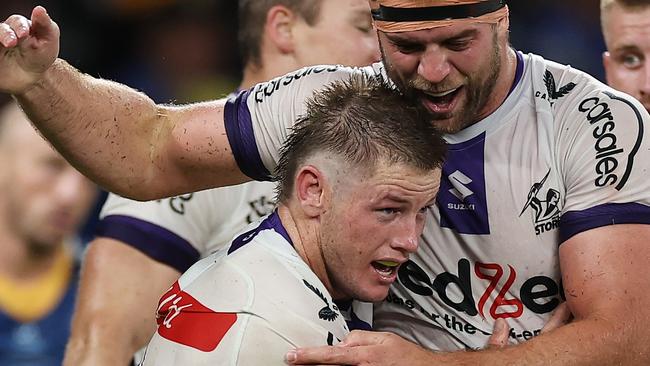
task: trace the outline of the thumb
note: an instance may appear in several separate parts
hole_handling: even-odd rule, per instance
[[[40,38],[51,38],[54,34],[56,26],[50,17],[45,8],[41,6],[38,6],[33,9],[31,16],[32,27],[31,28],[31,35]]]
[[[488,340],[487,348],[499,348],[504,347],[508,345],[509,329],[508,323],[504,318],[499,318],[495,320],[492,334]]]

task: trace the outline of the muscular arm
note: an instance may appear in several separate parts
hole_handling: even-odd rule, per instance
[[[346,341],[347,347],[338,347],[300,350],[291,354],[292,364],[314,364],[387,365],[403,364],[428,366],[437,365],[498,365],[511,364],[534,365],[646,365],[650,363],[650,349],[646,346],[650,340],[650,329],[647,322],[650,315],[650,270],[647,265],[650,261],[650,225],[613,225],[590,230],[576,235],[560,246],[560,258],[567,303],[575,317],[573,322],[516,346],[472,352],[431,353],[394,335],[387,334],[357,333],[354,338]]]
[[[155,330],[156,324],[154,317],[159,298],[180,275],[178,271],[155,261],[127,245],[115,240],[104,238],[97,238],[90,244],[83,263],[79,293],[72,325],[72,332],[66,351],[64,365],[77,366],[127,365],[137,350],[146,345]]]
[[[224,100],[176,107],[157,105],[145,95],[118,83],[93,78],[78,71],[62,60],[57,59],[59,38],[58,27],[39,6],[33,12],[30,25],[24,17],[12,16],[0,26],[0,90],[14,94],[38,129],[77,168],[106,189],[132,198],[146,200],[195,191],[215,186],[238,183],[247,180],[237,167],[230,149],[224,126]]]

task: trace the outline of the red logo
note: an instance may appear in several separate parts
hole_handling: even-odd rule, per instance
[[[510,270],[510,274],[504,286],[500,289],[496,298],[490,308],[490,314],[493,319],[502,318],[517,318],[521,316],[523,312],[523,305],[521,301],[515,298],[507,299],[505,297],[515,280],[516,276],[516,271],[512,266],[508,265]],[[481,317],[485,318],[484,311],[484,307],[491,293],[496,289],[498,284],[504,273],[503,269],[500,265],[491,263],[475,263],[475,273],[478,278],[491,281],[479,301],[479,310]],[[516,311],[507,311],[497,312],[498,308],[503,306],[508,307],[515,307]],[[483,270],[495,272],[492,274],[483,272]]]
[[[156,316],[158,326],[158,333],[164,338],[176,343],[182,344],[206,352],[213,351],[236,321],[238,316],[234,313],[222,313],[216,312],[204,306],[189,294],[180,290],[180,285],[176,281],[173,286],[160,298]]]

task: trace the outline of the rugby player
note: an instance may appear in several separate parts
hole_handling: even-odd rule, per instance
[[[650,211],[649,183],[643,173],[650,169],[650,143],[644,133],[650,116],[638,101],[605,85],[578,70],[512,49],[508,44],[509,8],[500,0],[384,0],[371,2],[384,62],[367,68],[323,67],[308,68],[259,85],[231,100],[214,101],[186,106],[158,106],[128,87],[83,75],[58,58],[58,28],[41,6],[34,9],[30,20],[17,15],[7,20],[1,30],[0,88],[15,95],[44,134],[74,163],[109,188],[142,200],[268,176],[276,167],[279,149],[296,117],[305,111],[304,99],[330,82],[361,74],[369,78],[388,77],[407,95],[423,104],[433,115],[431,123],[447,132],[445,138],[450,145],[436,206],[430,211],[419,250],[400,270],[388,298],[375,309],[375,325],[424,346],[423,350],[393,335],[358,332],[352,345],[290,353],[292,363],[369,364],[497,364],[510,363],[572,365],[648,364],[650,333],[644,321],[650,314],[649,235]],[[479,348],[490,334],[490,326],[503,317],[510,321],[510,339],[520,345],[476,352],[443,352]],[[541,326],[565,296],[575,321],[542,335]],[[407,344],[420,351],[408,352]]]
[[[98,236],[89,246],[84,258],[80,291],[73,320],[72,335],[67,348],[65,364],[72,366],[126,365],[137,350],[146,345],[155,329],[155,310],[158,299],[178,277],[200,258],[225,247],[240,229],[271,212],[274,206],[273,193],[274,184],[267,182],[251,182],[238,186],[192,193],[160,201],[143,202],[133,201],[111,194],[102,210]],[[239,38],[244,69],[241,90],[298,68],[320,63],[346,64],[353,66],[369,65],[380,57],[372,25],[367,0],[239,0]],[[331,35],[328,29],[337,29],[338,33]]]
[[[227,250],[215,253],[192,266],[161,299],[159,307],[159,327],[145,353],[144,365],[285,365],[285,352],[296,346],[335,344],[349,332],[336,303],[353,299],[371,302],[381,301],[386,297],[390,284],[396,279],[399,266],[416,250],[419,236],[422,232],[427,206],[432,205],[439,186],[440,170],[446,145],[419,107],[409,105],[402,95],[379,79],[356,78],[343,82],[336,82],[308,102],[307,113],[296,125],[281,156],[278,171],[278,209],[261,221],[252,225],[234,239]]]
[[[15,102],[11,101],[0,109],[0,331],[0,365],[23,365],[60,366],[63,359],[66,341],[70,333],[70,321],[72,317],[78,284],[79,262],[75,252],[79,244],[75,234],[86,218],[97,195],[97,190],[94,184],[84,177],[71,166],[34,130],[26,116]]]
[[[603,61],[607,83],[611,86],[635,97],[643,104],[646,110],[650,110],[650,65],[647,61],[650,57],[650,1],[644,0],[601,0],[601,20],[602,30],[607,49],[603,54]]]

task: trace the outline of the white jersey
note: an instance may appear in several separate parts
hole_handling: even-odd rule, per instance
[[[252,226],[233,240],[228,250],[219,251],[193,265],[160,300],[157,315],[159,328],[146,349],[143,365],[285,365],[284,358],[287,351],[296,347],[336,344],[349,332],[346,322],[324,285],[297,253],[276,212]]]
[[[559,246],[575,234],[605,225],[631,223],[650,224],[650,183],[643,173],[650,170],[650,141],[643,130],[650,120],[644,108],[633,98],[610,88],[584,73],[530,54],[517,53],[518,63],[516,79],[510,94],[501,106],[488,117],[456,134],[446,136],[449,149],[437,202],[426,224],[419,249],[401,269],[387,299],[375,309],[374,329],[392,331],[434,350],[449,350],[484,347],[496,318],[506,318],[511,327],[510,338],[513,342],[528,340],[537,334],[563,297],[558,255]],[[276,166],[278,148],[289,132],[288,128],[305,110],[305,99],[329,82],[351,77],[386,77],[382,64],[364,68],[313,67],[261,84],[231,100],[225,111],[227,131],[241,170],[255,179],[263,178]]]
[[[199,259],[226,246],[234,236],[238,232],[249,224],[270,213],[274,206],[274,184],[270,182],[252,182],[239,185],[202,191],[166,199],[146,202],[133,201],[110,193],[102,209],[97,235],[119,240],[139,250],[150,257],[183,272]]]

